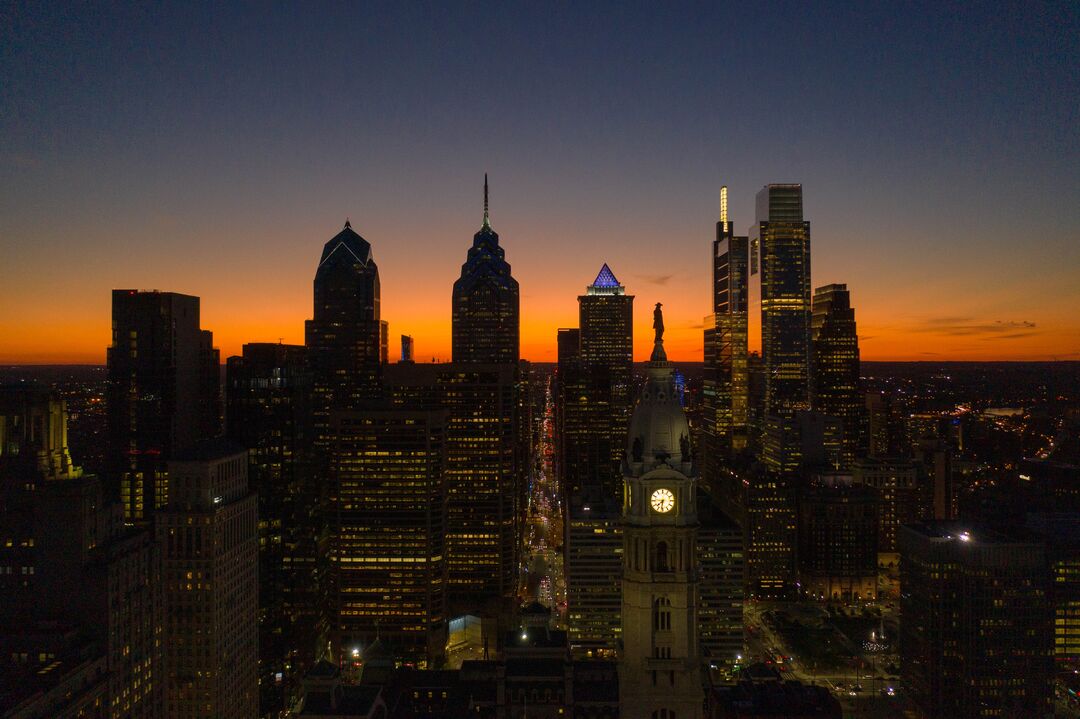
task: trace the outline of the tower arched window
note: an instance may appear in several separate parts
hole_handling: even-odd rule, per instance
[[[662,572],[670,571],[668,559],[668,547],[666,542],[661,541],[656,544],[656,556],[655,571]]]
[[[671,603],[669,599],[665,597],[659,597],[654,600],[653,613],[653,627],[655,631],[670,631],[671,627]]]

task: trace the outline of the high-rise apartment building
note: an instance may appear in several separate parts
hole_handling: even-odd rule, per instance
[[[845,284],[831,284],[816,289],[814,293],[811,326],[812,357],[811,366],[811,405],[814,411],[839,418],[843,422],[842,463],[839,469],[849,469],[859,450],[864,396],[860,391],[860,360],[854,310],[851,306],[849,292]]]
[[[622,617],[622,653],[619,666],[620,715],[627,719],[650,719],[654,717],[701,718],[704,699],[700,677],[701,655],[697,623],[699,596],[699,560],[695,544],[698,528],[695,468],[692,463],[689,425],[676,396],[672,374],[662,343],[663,324],[658,305],[654,323],[657,333],[647,378],[631,420],[624,466]]]
[[[899,643],[902,683],[907,696],[924,717],[959,719],[990,717],[1042,717],[1051,713],[1052,692],[1051,626],[1045,548],[1035,536],[1014,536],[954,522],[935,522],[902,526],[900,534],[901,617]]]
[[[484,213],[482,227],[475,235],[460,277],[454,283],[452,301],[452,358],[455,363],[505,363],[516,364],[519,358],[519,287],[505,258],[505,251],[499,244],[499,236],[491,227],[489,216],[487,176],[485,174],[484,195]]]
[[[326,629],[321,591],[325,578],[320,574],[319,489],[315,486],[311,453],[313,437],[311,397],[312,383],[304,346],[267,343],[244,344],[242,356],[228,357],[226,379],[226,437],[248,451],[248,483],[258,497],[259,576],[259,676],[261,716],[272,715],[291,705],[299,695],[301,679],[325,644]]]
[[[224,719],[248,719],[259,712],[258,641],[258,536],[256,495],[248,487],[248,451],[223,439],[203,442],[173,456],[168,465],[172,484],[168,506],[156,515],[155,532],[162,554],[162,580],[164,588],[165,626],[162,637],[167,673],[161,679],[165,688],[165,717],[178,719],[196,716],[212,716]]]
[[[166,505],[169,495],[167,464],[172,455],[220,433],[220,362],[209,332],[200,329],[199,298],[175,293],[124,289],[112,292],[112,342],[107,352],[108,369],[107,402],[108,429],[107,490],[110,498],[122,501],[126,522],[148,527],[153,513]]]
[[[334,440],[329,509],[333,564],[332,631],[334,649],[340,662],[361,655],[378,638],[392,658],[426,664],[442,657],[447,638],[446,571],[447,564],[446,421],[444,412],[383,409],[333,413]]]

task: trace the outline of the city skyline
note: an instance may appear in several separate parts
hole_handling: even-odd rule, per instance
[[[239,355],[243,342],[302,340],[316,250],[349,219],[369,242],[383,271],[384,314],[393,335],[412,334],[418,360],[450,359],[450,289],[461,262],[461,249],[481,223],[481,175],[491,175],[491,215],[521,288],[521,355],[534,361],[555,361],[555,329],[573,324],[576,297],[605,261],[645,306],[661,300],[668,315],[668,352],[676,362],[701,359],[700,326],[710,308],[707,264],[721,185],[728,184],[734,231],[743,235],[753,220],[753,196],[765,183],[801,182],[815,235],[813,286],[847,282],[858,311],[861,353],[866,360],[1073,359],[1080,357],[1078,217],[1076,85],[1066,58],[1076,55],[1076,7],[1054,3],[1006,8],[864,7],[836,13],[813,7],[749,8],[736,19],[723,8],[541,10],[520,8],[424,13],[410,7],[342,10],[311,15],[281,7],[254,16],[232,7],[211,15],[198,8],[65,10],[35,6],[15,10],[3,38],[0,173],[0,241],[7,259],[0,271],[0,363],[105,362],[109,290],[119,287],[156,288],[198,296],[223,356]],[[648,317],[636,318],[635,360],[648,358]],[[753,53],[752,37],[774,36],[771,53]],[[389,40],[408,27],[406,48]],[[789,101],[798,113],[767,111]]]

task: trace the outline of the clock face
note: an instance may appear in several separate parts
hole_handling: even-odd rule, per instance
[[[654,510],[661,513],[667,513],[673,509],[675,501],[674,495],[670,490],[661,488],[654,491],[651,496],[651,505]]]

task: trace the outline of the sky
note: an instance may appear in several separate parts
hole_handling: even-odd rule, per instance
[[[203,322],[226,358],[254,340],[302,343],[319,253],[347,219],[371,243],[382,281],[382,314],[393,336],[411,334],[420,360],[449,359],[451,289],[482,218],[483,173],[491,175],[491,218],[521,288],[522,356],[537,362],[555,359],[557,328],[576,326],[578,297],[606,261],[635,300],[635,358],[648,358],[653,303],[664,302],[668,356],[685,361],[701,360],[703,318],[710,310],[710,254],[722,184],[729,186],[731,219],[741,233],[753,223],[753,196],[767,182],[800,182],[812,235],[812,286],[844,281],[852,292],[864,360],[1080,360],[1080,4],[1060,3],[252,3],[15,3],[0,7],[0,363],[101,363],[110,339],[111,288],[161,289],[201,296]]]

